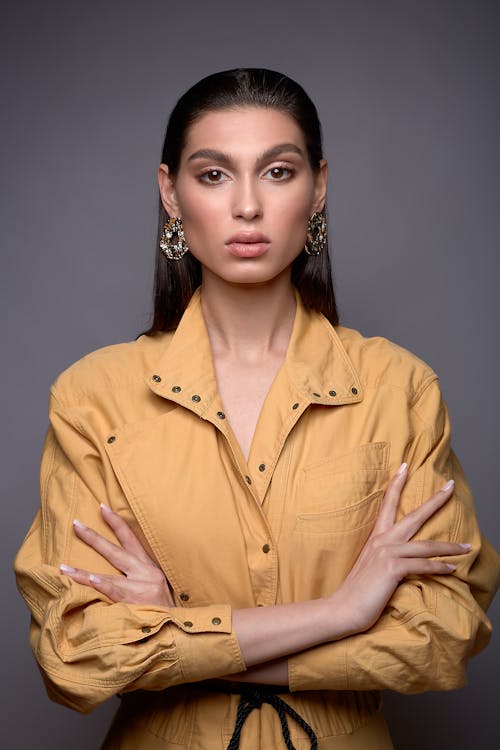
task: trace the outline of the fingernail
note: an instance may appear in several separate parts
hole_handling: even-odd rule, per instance
[[[446,566],[449,570],[456,570],[457,565],[447,563]]]
[[[101,579],[97,576],[93,574],[90,574],[89,579],[92,583],[101,583]]]
[[[81,522],[77,519],[74,519],[73,521],[73,525],[77,527],[82,529],[86,529],[87,527]]]
[[[441,491],[446,491],[454,486],[454,481],[455,480],[451,479],[441,488]]]
[[[61,572],[66,573],[75,573],[76,571],[76,569],[68,565],[64,564],[60,564],[60,568]]]
[[[466,550],[470,550],[472,547],[473,546],[469,543],[459,543],[459,545],[462,549]]]
[[[106,511],[111,512],[112,512],[111,508],[105,504],[101,502],[100,505],[101,508]]]
[[[397,471],[397,475],[399,476],[403,474],[406,470],[407,466],[407,462],[403,462],[400,466]]]

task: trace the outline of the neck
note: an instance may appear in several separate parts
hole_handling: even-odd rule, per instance
[[[261,284],[231,284],[219,278],[204,269],[201,293],[201,304],[213,353],[217,357],[235,359],[243,363],[254,364],[271,355],[285,356],[294,323],[296,304],[295,295],[289,271],[268,282]]]

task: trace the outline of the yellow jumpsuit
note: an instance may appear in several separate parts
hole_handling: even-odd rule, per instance
[[[306,310],[297,292],[297,311],[286,358],[273,383],[260,414],[248,461],[244,460],[220,401],[198,288],[176,331],[100,349],[66,369],[51,388],[50,419],[41,468],[41,507],[15,561],[19,587],[31,611],[31,643],[51,698],[84,713],[114,694],[122,694],[122,705],[103,747],[148,750],[222,750],[228,746],[239,697],[204,689],[202,682],[246,669],[230,619],[233,609],[302,601],[331,594],[345,579],[373,526],[385,487],[403,460],[410,466],[399,512],[406,514],[453,477],[456,483],[453,498],[418,532],[421,538],[472,542],[472,551],[455,559],[457,570],[451,576],[409,577],[399,585],[378,622],[370,630],[288,657],[290,693],[280,696],[313,727],[322,750],[384,750],[392,746],[379,709],[381,688],[407,693],[458,688],[464,684],[466,659],[487,645],[491,629],[485,611],[499,582],[499,558],[479,532],[472,497],[461,467],[450,446],[450,423],[435,372],[415,355],[383,338],[366,338],[352,328],[332,327],[322,315]],[[91,588],[77,584],[59,572],[60,562],[102,574],[116,570],[72,533],[73,517],[113,539],[99,511],[103,500],[128,522],[165,573],[175,596],[174,608],[114,603]],[[272,750],[285,747],[277,712],[267,703],[250,714],[242,729],[240,750]],[[298,750],[311,747],[302,729],[290,718],[291,739]]]

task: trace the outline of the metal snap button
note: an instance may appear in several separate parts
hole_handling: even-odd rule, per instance
[[[175,393],[179,393],[181,391],[181,387],[177,385],[174,385],[171,390]]]
[[[185,627],[193,627],[193,623],[190,621],[184,621],[184,623],[183,623]]]
[[[152,376],[152,380],[157,383],[161,382],[161,376],[155,374]]]
[[[107,443],[110,444],[114,443],[116,440],[116,436],[112,435],[107,439]]]
[[[143,626],[141,629],[142,633],[143,633],[147,634],[151,632],[151,627],[149,626]]]
[[[184,592],[180,594],[180,597],[181,601],[188,601],[190,597],[188,596],[190,595]]]
[[[329,393],[330,396],[335,397],[336,395],[336,391],[334,390],[330,390]]]
[[[358,391],[356,387],[353,387],[352,386],[351,391],[355,396],[358,392]]]
[[[264,544],[262,548],[262,551],[267,554],[271,549],[271,548],[269,544]]]
[[[212,618],[212,624],[215,625],[220,625],[222,621],[221,620],[219,617],[216,617]]]
[[[266,468],[266,465],[263,463],[261,463],[258,468],[260,472],[264,472]]]
[[[225,413],[221,411],[218,411],[217,413],[217,417],[219,417],[221,419],[225,419]]]
[[[201,397],[198,395],[196,394],[192,396],[192,401],[196,402],[200,402],[201,401]]]

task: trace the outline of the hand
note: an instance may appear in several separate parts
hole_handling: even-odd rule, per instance
[[[113,601],[134,604],[159,605],[168,607],[174,605],[166,577],[162,571],[147,554],[138,539],[124,520],[105,505],[101,503],[101,511],[104,520],[113,531],[121,545],[116,545],[77,520],[73,521],[74,530],[79,539],[92,548],[124,575],[95,574],[63,564],[60,567],[62,573],[67,575],[76,582],[91,587],[105,595]]]
[[[464,554],[471,549],[471,544],[458,544],[441,541],[410,541],[428,519],[448,501],[453,493],[454,483],[450,482],[415,510],[396,522],[396,514],[401,492],[407,477],[406,464],[402,464],[386,490],[375,525],[356,562],[342,585],[331,597],[344,611],[352,633],[363,632],[376,623],[400,581],[408,575],[449,575],[457,568],[454,564],[431,559],[438,556],[452,556]]]

